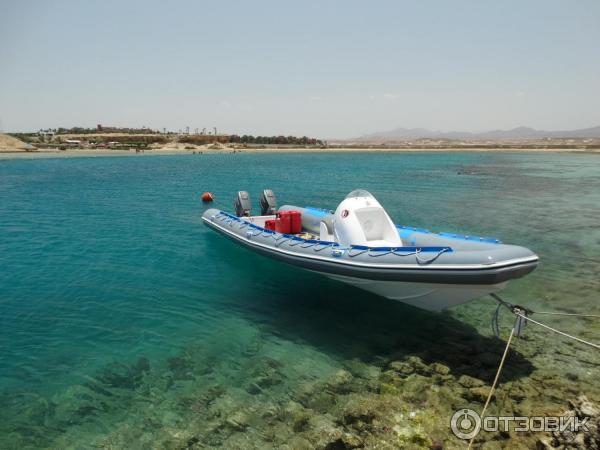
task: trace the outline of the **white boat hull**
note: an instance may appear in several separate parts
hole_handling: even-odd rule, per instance
[[[411,245],[398,247],[351,245],[269,230],[264,227],[267,216],[253,217],[239,217],[217,209],[209,209],[204,212],[202,220],[206,225],[240,245],[260,254],[303,269],[313,271],[381,296],[431,311],[436,311],[455,306],[503,289],[509,281],[523,276],[535,269],[538,263],[538,256],[524,247],[502,244],[496,239],[444,235],[410,229],[403,230],[403,235]],[[302,220],[309,222],[313,216],[328,216],[327,212],[318,211],[313,214],[310,209],[285,206],[280,210],[285,211],[291,208],[301,212]],[[319,226],[324,225],[328,234],[330,225],[322,218]],[[302,228],[308,230],[312,223],[305,225],[302,221]]]
[[[494,292],[498,292],[506,287],[507,282],[489,285],[421,283],[373,280],[328,274],[322,274],[329,278],[349,284],[356,287],[390,299],[399,301],[419,308],[434,311],[439,311],[446,308],[459,305]]]

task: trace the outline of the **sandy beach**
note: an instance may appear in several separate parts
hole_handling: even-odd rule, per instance
[[[196,149],[166,148],[149,149],[137,152],[133,150],[81,149],[69,149],[65,150],[49,149],[41,149],[33,151],[17,150],[0,150],[0,159],[21,159],[87,157],[128,156],[134,157],[180,155],[192,155],[236,153],[342,153],[411,153],[420,152],[431,153],[462,152],[500,152],[567,153],[600,154],[600,149],[564,148],[559,149],[523,148],[413,148],[396,148],[382,147],[378,148],[342,147],[316,148],[289,148],[285,147],[269,148],[238,148],[226,147],[215,149],[200,147]]]
[[[254,143],[227,141],[232,136],[179,135],[104,133],[87,134],[65,134],[52,138],[50,142],[39,142],[39,136],[14,136],[0,133],[0,159],[19,159],[72,157],[192,155],[227,153],[358,153],[406,153],[423,152],[427,153],[468,152],[517,152],[584,153],[589,154],[600,153],[600,139],[561,139],[453,140],[436,139],[355,141],[341,140],[322,141],[316,139],[314,143]]]

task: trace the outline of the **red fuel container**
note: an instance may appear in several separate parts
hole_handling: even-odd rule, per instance
[[[293,234],[297,234],[301,233],[302,229],[301,216],[301,211],[292,210],[290,211],[288,211],[288,212],[290,216],[290,233]]]
[[[264,228],[268,230],[275,231],[276,225],[276,220],[267,220],[266,219]]]
[[[274,221],[275,223],[275,231],[284,234],[288,234],[289,232],[289,227],[285,227],[285,222],[280,219],[282,218],[279,218]]]
[[[280,211],[278,214],[278,219],[281,223],[281,233],[289,234],[291,229],[291,218],[290,211]]]

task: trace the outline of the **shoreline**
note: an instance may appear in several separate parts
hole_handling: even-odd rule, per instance
[[[225,147],[220,149],[199,148],[195,149],[183,149],[161,148],[147,150],[138,153],[132,150],[107,150],[73,149],[62,150],[50,149],[42,149],[34,151],[12,150],[0,150],[0,160],[23,159],[86,157],[129,156],[154,156],[189,155],[246,153],[254,154],[259,153],[417,153],[421,152],[428,153],[458,153],[462,152],[469,153],[473,152],[486,153],[565,153],[600,154],[600,149],[564,148],[559,149],[537,148],[478,148],[474,147],[464,148],[460,147],[446,148],[360,148],[351,147],[317,148],[246,148],[242,149]]]

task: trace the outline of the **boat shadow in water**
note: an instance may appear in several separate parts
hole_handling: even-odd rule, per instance
[[[261,278],[259,285],[260,294],[244,294],[244,301],[237,304],[236,309],[250,321],[256,323],[263,331],[286,339],[313,346],[344,363],[355,359],[385,368],[393,361],[403,361],[413,356],[419,357],[426,364],[439,363],[448,367],[453,376],[466,375],[492,382],[507,340],[480,334],[476,328],[454,317],[455,313],[448,311],[434,313],[389,300],[306,271],[293,268],[235,249],[235,258],[229,267],[242,278],[241,283],[250,283],[250,275],[244,273],[244,268],[252,267],[252,273],[267,273],[269,277]],[[529,375],[534,369],[533,364],[512,347],[500,381],[515,380]],[[486,322],[491,316],[494,307],[479,307],[475,305],[467,308],[483,315]]]

